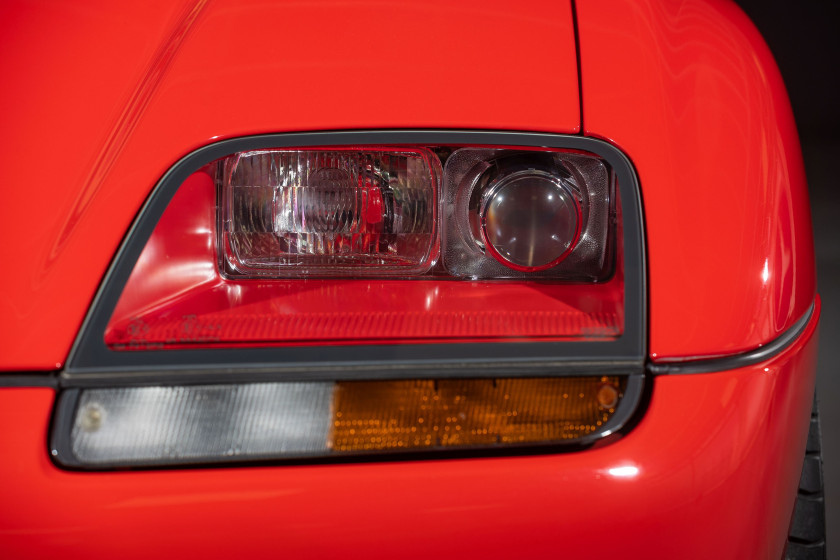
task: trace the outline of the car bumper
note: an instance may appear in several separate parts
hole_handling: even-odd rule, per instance
[[[805,330],[789,347],[765,362],[720,373],[654,376],[646,409],[635,427],[618,440],[580,452],[528,456],[322,465],[100,472],[69,472],[56,467],[47,456],[47,438],[55,393],[52,388],[3,388],[0,393],[0,548],[8,558],[41,557],[63,554],[108,557],[353,556],[364,551],[365,558],[422,557],[515,557],[730,558],[778,558],[782,556],[800,472],[814,386],[819,308],[818,304]]]

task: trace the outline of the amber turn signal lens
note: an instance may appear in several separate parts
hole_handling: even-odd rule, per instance
[[[625,388],[626,378],[612,377],[531,378],[342,382],[336,384],[333,406],[334,417],[329,439],[332,451],[365,451],[464,446],[491,446],[495,444],[548,443],[576,439],[597,431],[614,413]]]

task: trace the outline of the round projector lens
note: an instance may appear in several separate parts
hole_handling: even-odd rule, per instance
[[[579,205],[573,194],[560,178],[545,171],[531,169],[504,176],[489,188],[483,196],[480,219],[485,245],[490,253],[505,266],[519,271],[537,271],[553,267],[564,259],[574,247],[580,233],[581,222]]]

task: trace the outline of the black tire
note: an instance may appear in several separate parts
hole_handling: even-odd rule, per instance
[[[826,560],[824,484],[821,449],[821,436],[817,402],[815,398],[813,405],[805,456],[785,556],[786,560]]]

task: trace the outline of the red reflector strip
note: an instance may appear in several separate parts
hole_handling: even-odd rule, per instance
[[[560,339],[565,337],[608,338],[621,335],[619,316],[613,313],[587,314],[579,312],[446,312],[376,312],[352,314],[339,313],[279,315],[273,314],[199,315],[186,318],[161,318],[144,321],[141,328],[136,320],[125,325],[117,325],[106,332],[108,344],[117,349],[138,349],[224,343],[229,345],[257,342],[346,341],[371,341],[407,342],[418,340],[503,338]]]

